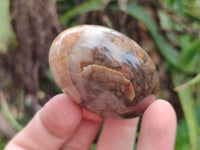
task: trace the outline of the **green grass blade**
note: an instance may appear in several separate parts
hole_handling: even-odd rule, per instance
[[[0,149],[4,150],[5,147],[8,142],[6,139],[0,136]]]
[[[176,138],[175,146],[175,150],[189,150],[190,148],[189,138],[188,133],[187,124],[185,120],[186,119],[181,119],[183,120],[179,120],[177,127]]]
[[[183,5],[183,1],[181,0],[177,0],[177,4],[178,8],[177,7],[178,10],[177,11],[179,16],[183,17],[184,15]]]
[[[59,23],[63,23],[65,24],[69,23],[70,19],[76,16],[80,15],[84,13],[90,12],[91,11],[100,10],[102,6],[102,2],[101,0],[97,0],[95,1],[89,1],[82,4],[76,7],[71,9],[71,10],[66,12],[65,14],[61,16],[59,20],[61,22]]]
[[[200,73],[197,75],[192,79],[186,83],[178,86],[174,88],[176,90],[174,91],[179,91],[190,87],[191,86],[200,82]]]
[[[90,148],[90,150],[95,150],[96,146],[96,144],[92,144]]]
[[[22,128],[22,126],[16,121],[11,112],[4,96],[1,91],[0,94],[0,108],[2,112],[5,117],[10,123],[14,128],[16,131],[20,131]]]
[[[136,18],[145,24],[152,36],[156,45],[158,48],[160,52],[167,61],[170,64],[177,68],[179,68],[179,60],[180,56],[178,52],[171,46],[165,42],[165,41],[158,31],[156,25],[153,20],[140,6],[135,3],[131,3],[127,5],[127,13],[131,16],[132,16]]]
[[[57,93],[62,93],[61,89],[60,89],[55,81],[53,76],[49,68],[48,68],[46,73],[47,77],[52,83],[54,86]]]
[[[180,64],[186,71],[190,71],[190,72],[194,71],[196,72],[200,72],[200,69],[196,66],[198,61],[200,60],[200,39],[195,40],[194,42],[192,42],[184,49],[183,50],[181,54],[181,59]],[[194,70],[197,68],[198,68],[198,70]]]
[[[9,6],[9,0],[1,0],[0,3],[0,53],[6,53],[8,49],[8,45],[12,40],[14,36],[14,32],[13,34],[10,23]]]
[[[193,106],[194,100],[192,96],[191,88],[187,88],[182,90],[181,90],[177,92],[179,97],[180,101],[187,124],[189,135],[190,145],[192,150],[197,150],[197,137],[198,139],[197,130],[198,125],[197,124],[197,120],[195,112],[195,107]],[[173,84],[176,86],[181,84],[185,77],[186,76],[178,72],[173,70],[172,72],[172,76]]]

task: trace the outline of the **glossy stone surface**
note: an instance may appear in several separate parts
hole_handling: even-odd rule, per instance
[[[116,119],[139,116],[146,108],[153,101],[157,95],[159,90],[159,81],[157,72],[154,64],[145,51],[135,42],[126,36],[118,32],[105,27],[90,25],[82,25],[63,31],[54,41],[50,49],[49,58],[50,68],[56,82],[63,92],[70,96],[72,100],[79,104],[91,112],[101,115],[104,117]]]

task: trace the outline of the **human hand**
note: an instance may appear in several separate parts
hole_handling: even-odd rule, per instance
[[[56,96],[45,105],[35,116],[26,127],[11,140],[5,148],[5,150],[88,150],[97,134],[100,125],[102,121],[102,118],[83,109],[79,106],[71,101],[64,93]],[[167,102],[163,100],[155,100],[145,111],[142,118],[139,137],[137,145],[137,150],[173,150],[174,146],[176,127],[176,115],[171,105]],[[105,119],[101,133],[98,140],[96,150],[133,150],[139,117],[128,120],[115,120]]]

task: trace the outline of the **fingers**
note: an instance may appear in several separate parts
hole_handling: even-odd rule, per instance
[[[43,109],[40,110],[32,120],[21,132],[17,134],[14,138],[8,145],[5,149],[6,150],[20,149],[43,150],[47,149],[50,150],[55,150],[59,148],[64,142],[70,138],[75,131],[81,120],[81,111],[80,107],[72,102],[66,95],[62,94],[53,98],[45,105]]]
[[[161,150],[159,149],[166,150],[172,150],[174,149],[174,145],[176,129],[176,124],[177,124],[176,120],[176,116],[174,110],[170,104],[166,101],[162,100],[157,100],[148,107],[144,113],[142,119],[139,137],[138,141],[137,150]]]
[[[83,117],[81,122],[79,126],[74,134],[70,139],[71,140],[66,141],[66,143],[62,146],[61,150],[88,150],[90,147],[95,138],[98,131],[100,125],[102,121],[102,119],[101,117],[96,115],[89,112],[84,109],[83,110]]]
[[[80,149],[84,150],[89,149],[90,146],[95,137],[99,127],[102,121],[102,118],[98,116],[88,112],[85,110],[82,111],[80,107],[72,102],[66,95],[62,94],[55,97],[49,102],[47,103],[41,111],[39,111],[29,124],[19,133],[15,136],[13,140],[8,144],[5,150],[10,150],[14,149],[18,150],[25,149],[30,149],[35,150],[42,149],[55,150],[60,148],[60,146],[62,150],[67,150]],[[150,105],[144,113],[142,118],[141,129],[138,142],[138,150],[155,150],[160,149],[165,150],[172,150],[174,146],[176,127],[176,116],[172,107],[168,102],[162,100],[158,100]],[[132,150],[135,139],[136,130],[137,128],[138,118],[127,120],[115,120],[105,119],[102,131],[98,141],[96,150],[119,150],[123,149],[128,150]]]
[[[135,119],[125,120],[113,120],[105,119],[102,131],[99,138],[97,145],[96,150],[132,150],[134,145],[135,137],[138,121],[139,118],[133,118]]]

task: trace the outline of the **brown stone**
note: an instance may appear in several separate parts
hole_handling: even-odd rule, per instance
[[[159,90],[159,81],[157,72],[154,64],[151,59],[143,49],[135,42],[126,36],[116,31],[103,27],[91,25],[84,25],[69,29],[60,34],[54,41],[51,47],[49,57],[51,71],[59,87],[75,101],[85,108],[92,112],[108,118],[113,118],[134,117],[143,113],[147,106],[155,100]]]

